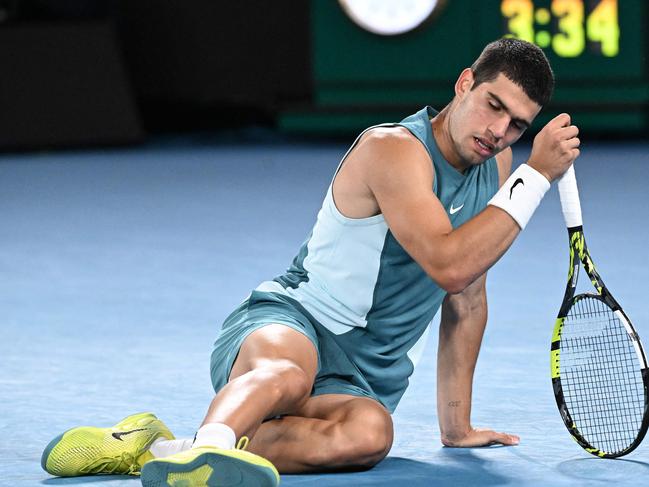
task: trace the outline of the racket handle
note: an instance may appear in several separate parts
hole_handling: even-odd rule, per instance
[[[580,202],[574,167],[572,164],[565,173],[561,177],[558,182],[558,187],[563,215],[567,228],[570,228],[582,226],[582,215]]]

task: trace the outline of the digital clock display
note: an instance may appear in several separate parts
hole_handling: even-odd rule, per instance
[[[438,8],[431,14],[422,7],[430,0],[312,0],[314,102],[322,113],[312,118],[326,124],[331,122],[330,114],[348,110],[338,123],[361,130],[366,120],[351,123],[353,113],[376,113],[396,107],[410,107],[425,103],[441,106],[448,102],[452,87],[459,73],[473,62],[487,44],[504,36],[524,39],[540,46],[550,62],[556,78],[555,90],[550,106],[541,115],[537,127],[558,110],[569,112],[584,130],[618,131],[649,130],[649,0],[460,0],[436,1]],[[382,26],[384,35],[372,35],[361,21]],[[404,28],[399,27],[399,36],[385,29],[386,25],[400,26],[405,18],[412,22]]]
[[[478,45],[502,36],[519,38],[536,44],[544,50],[562,86],[573,82],[577,88],[579,83],[597,81],[591,88],[596,89],[604,81],[636,82],[647,78],[646,58],[647,50],[646,21],[649,10],[649,2],[645,0],[500,0],[496,2],[480,2],[479,14],[481,18],[476,39]]]
[[[574,58],[583,54],[587,49],[596,54],[605,57],[616,57],[620,52],[620,27],[618,19],[618,0],[598,0],[594,1],[574,0],[552,0],[548,6],[539,6],[533,0],[502,0],[500,8],[505,24],[505,35],[518,38],[535,43],[545,49],[551,49],[555,55],[565,58]]]

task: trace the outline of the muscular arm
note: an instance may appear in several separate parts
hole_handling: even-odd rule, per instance
[[[506,251],[520,232],[520,228],[512,217],[500,208],[489,206],[458,228],[453,228],[442,204],[431,190],[434,176],[429,157],[423,146],[404,129],[393,129],[389,132],[374,131],[358,144],[356,162],[361,168],[361,179],[386,220],[394,236],[409,254],[426,272],[434,280],[449,293],[459,293],[487,271]],[[570,121],[566,114],[567,121],[558,117],[537,136],[529,163],[551,180],[563,173],[575,157],[575,153],[568,143],[563,144],[554,140],[573,133],[575,127],[557,128]]]
[[[442,443],[447,446],[479,446],[495,443],[500,443],[509,445],[518,443],[518,437],[485,429],[473,429],[470,421],[473,375],[487,319],[486,275],[482,275],[460,294],[448,295],[443,302],[439,338],[437,376],[437,407]]]
[[[373,170],[367,172],[367,182],[392,232],[403,247],[441,287],[450,293],[459,293],[496,262],[509,247],[521,230],[510,215],[498,208],[490,206],[458,228],[453,228],[442,204],[432,191],[434,173],[425,149],[413,138],[400,132],[389,137],[376,135],[363,146],[365,156],[372,160]]]
[[[460,294],[447,295],[443,303],[439,335],[437,374],[437,407],[442,443],[446,446],[480,446],[496,442],[509,445],[518,443],[518,437],[485,429],[475,429],[471,426],[472,382],[475,368],[487,320],[486,274],[483,274]],[[511,150],[506,150],[497,157],[500,187],[510,174],[512,158]]]

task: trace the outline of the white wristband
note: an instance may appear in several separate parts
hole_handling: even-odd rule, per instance
[[[497,206],[510,214],[520,227],[522,231],[529,221],[532,215],[538,206],[541,200],[550,187],[549,181],[540,173],[526,164],[521,164],[510,176],[499,190],[487,204]]]

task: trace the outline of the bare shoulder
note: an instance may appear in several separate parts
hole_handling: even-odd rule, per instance
[[[512,148],[508,147],[496,155],[496,159],[499,175],[499,186],[502,186],[509,176],[511,172],[511,169],[513,158]]]
[[[383,192],[403,193],[405,188],[412,188],[417,184],[413,181],[422,180],[432,176],[425,174],[426,168],[431,172],[431,164],[426,151],[418,140],[404,127],[390,126],[372,128],[363,134],[345,159],[333,182],[333,196],[339,210],[343,215],[353,218],[363,218],[381,213],[381,203],[378,195]]]
[[[397,150],[415,151],[425,153],[422,145],[413,134],[404,127],[400,126],[379,126],[371,129],[365,132],[359,141],[358,146],[359,149],[383,152]]]
[[[404,127],[397,126],[395,127],[376,127],[366,132],[359,141],[355,156],[360,164],[367,167],[366,180],[370,185],[385,182],[407,179],[432,179],[433,175],[432,165],[428,153],[420,141]]]

